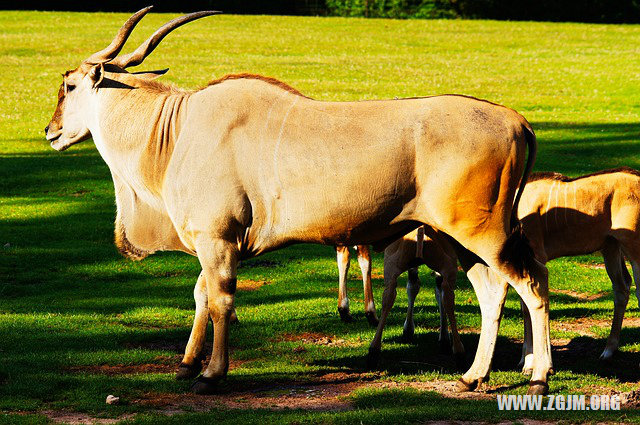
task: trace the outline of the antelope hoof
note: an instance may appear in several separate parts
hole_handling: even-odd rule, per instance
[[[350,323],[354,322],[354,320],[350,313],[348,309],[337,308],[340,316],[341,321],[345,323]]]
[[[401,340],[402,343],[410,344],[414,343],[414,330],[412,330],[405,328],[402,335]]]
[[[379,321],[377,317],[375,312],[365,312],[365,315],[368,322],[370,326],[375,327],[377,327],[379,323]]]
[[[382,350],[378,348],[374,348],[370,347],[369,350],[367,357],[367,369],[370,370],[374,370],[378,367],[380,359],[381,351]]]
[[[464,392],[470,392],[475,390],[478,386],[479,380],[475,380],[470,383],[468,383],[464,380],[461,377],[456,383],[455,388],[455,392],[461,393]]]
[[[176,380],[182,380],[191,379],[197,376],[200,372],[202,368],[202,365],[200,361],[196,361],[193,365],[191,365],[184,363],[180,363],[180,364],[176,373]]]
[[[222,378],[208,378],[203,376],[199,376],[192,384],[190,389],[193,393],[201,395],[208,395],[216,393],[218,388],[218,384]]]
[[[545,382],[538,381],[530,383],[529,388],[527,392],[528,395],[546,395],[548,392],[548,384]]]

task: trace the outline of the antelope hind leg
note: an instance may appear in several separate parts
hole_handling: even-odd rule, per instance
[[[480,263],[476,263],[466,272],[477,295],[480,306],[482,317],[481,333],[474,361],[471,367],[460,379],[457,384],[457,391],[471,391],[480,387],[484,382],[488,382],[489,378],[493,355],[497,338],[502,309],[506,298],[508,283],[500,278],[485,265]]]
[[[234,296],[236,289],[236,270],[239,255],[235,243],[215,238],[196,245],[198,254],[206,279],[208,311],[213,323],[214,333],[213,349],[210,361],[200,377],[192,385],[191,390],[198,394],[210,394],[215,392],[220,381],[225,378],[228,370],[229,361],[228,342],[230,317],[233,310]]]

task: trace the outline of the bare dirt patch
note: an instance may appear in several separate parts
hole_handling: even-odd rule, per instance
[[[599,327],[607,329],[611,328],[611,319],[578,318],[570,321],[552,321],[551,326],[553,329],[568,332],[574,332],[582,335],[595,337],[596,336],[591,329],[593,327]],[[636,317],[624,318],[623,327],[640,327],[640,318]]]
[[[72,366],[65,369],[72,373],[86,373],[113,376],[129,374],[172,374],[176,372],[178,366],[182,359],[182,354],[178,354],[171,356],[161,356],[157,358],[157,363],[136,364],[98,365]],[[231,368],[236,368],[249,361],[247,360],[236,360],[230,359],[229,364]],[[209,362],[209,357],[203,363],[204,366]]]
[[[114,424],[120,421],[133,418],[134,414],[129,414],[123,415],[117,418],[99,418],[93,417],[85,413],[62,411],[57,411],[48,410],[40,412],[55,423],[61,423],[73,425],[90,425],[99,424],[101,425]]]
[[[264,280],[258,280],[260,281],[248,279],[246,280],[237,280],[237,290],[244,291],[253,291],[257,290],[266,285],[269,285],[271,282]]]
[[[580,264],[580,268],[581,267],[594,270],[604,270],[605,268],[605,264],[603,263],[588,263],[586,264]]]
[[[314,332],[305,332],[297,334],[286,333],[281,335],[277,340],[282,341],[295,342],[299,342],[303,344],[319,345],[335,347],[355,346],[359,346],[359,343],[339,338],[334,335],[325,334]]]
[[[176,369],[176,364],[138,364],[136,365],[103,365],[81,366],[77,366],[69,367],[67,370],[73,373],[85,373],[98,374],[112,376],[126,374],[139,374],[162,373],[173,373]]]
[[[557,289],[550,289],[549,291],[552,293],[556,293],[570,296],[579,300],[586,301],[592,301],[604,298],[608,296],[612,291],[602,291],[596,294],[583,293],[571,290]]]
[[[370,374],[348,373],[330,373],[303,382],[297,381],[276,383],[272,385],[253,388],[228,388],[213,396],[201,396],[193,394],[179,394],[147,393],[132,402],[132,404],[153,408],[165,412],[179,412],[184,410],[205,411],[217,407],[244,409],[258,408],[275,410],[292,409],[299,409],[321,411],[340,411],[352,409],[351,402],[345,397],[356,389],[366,385],[368,381],[376,378]]]

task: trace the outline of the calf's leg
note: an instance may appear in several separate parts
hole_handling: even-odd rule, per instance
[[[460,337],[457,326],[457,321],[455,315],[455,287],[457,268],[454,263],[451,267],[442,270],[441,299],[446,316],[448,319],[451,332],[451,342],[454,356],[457,366],[460,367],[463,365],[465,357],[465,350]]]
[[[349,300],[347,294],[347,279],[350,262],[350,257],[349,248],[346,246],[336,246],[337,262],[339,274],[338,308],[338,310],[341,320],[348,323],[353,322],[353,318],[350,313],[349,304]]]
[[[415,326],[413,318],[413,313],[415,300],[420,290],[420,285],[421,285],[418,274],[418,267],[408,269],[407,293],[408,303],[407,315],[404,323],[402,339],[405,342],[412,342],[414,337],[415,330]]]
[[[614,313],[610,333],[607,340],[606,346],[600,357],[601,360],[610,360],[619,346],[619,340],[624,314],[628,303],[631,283],[631,277],[627,270],[624,258],[618,244],[607,244],[602,251],[607,273],[612,283],[612,287],[614,292]]]
[[[358,245],[357,247],[358,261],[362,274],[364,295],[365,315],[369,324],[374,327],[378,325],[378,319],[377,317],[372,288],[371,275],[371,256],[369,248],[367,245]]]
[[[397,293],[397,279],[401,272],[396,268],[392,266],[387,267],[387,257],[385,254],[385,265],[384,269],[385,285],[382,301],[382,309],[376,333],[370,345],[367,360],[367,366],[370,370],[378,366],[381,348],[382,335],[387,318],[394,304]]]
[[[443,278],[441,274],[436,272],[435,283],[435,296],[438,308],[440,318],[439,341],[441,351],[445,353],[451,353],[451,344],[449,336],[447,315],[445,307],[444,292],[442,286]]]

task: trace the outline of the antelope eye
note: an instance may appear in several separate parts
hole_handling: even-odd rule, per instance
[[[76,86],[74,85],[67,84],[67,91],[70,92],[74,90]]]

